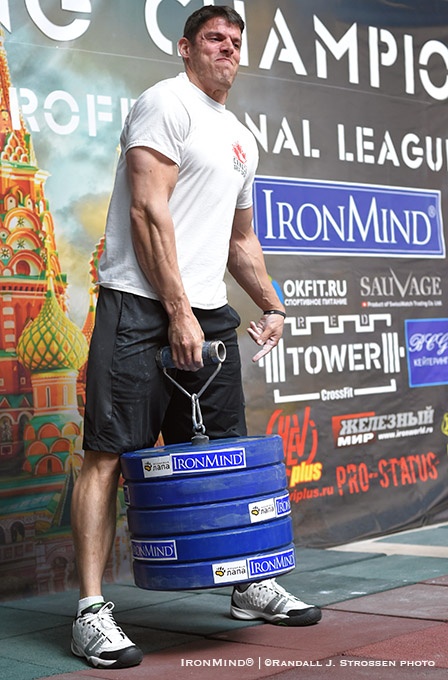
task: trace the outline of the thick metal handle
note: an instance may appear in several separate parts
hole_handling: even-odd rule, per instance
[[[223,363],[226,357],[226,348],[223,342],[219,340],[215,340],[213,341],[205,341],[202,346],[202,359],[204,365],[220,364]],[[156,356],[156,361],[159,368],[175,368],[173,361],[170,346],[166,346],[159,349]]]

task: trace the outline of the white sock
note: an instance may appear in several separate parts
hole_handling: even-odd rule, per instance
[[[100,603],[104,603],[104,599],[102,595],[96,596],[91,596],[80,599],[78,605],[77,616],[80,616],[81,612],[85,609],[95,604]]]

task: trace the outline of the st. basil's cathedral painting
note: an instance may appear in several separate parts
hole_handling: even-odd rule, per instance
[[[22,120],[20,129],[12,129],[9,93],[10,73],[2,35],[0,49],[0,416],[0,599],[62,590],[76,585],[76,573],[70,526],[70,507],[73,485],[82,462],[82,423],[85,382],[85,367],[94,318],[96,270],[102,246],[101,241],[90,262],[91,286],[90,308],[86,310],[84,327],[80,328],[69,319],[66,299],[67,277],[61,269],[57,248],[57,230],[45,192],[46,172],[38,166],[31,136]],[[120,572],[129,572],[129,551],[126,533],[124,505],[120,494],[117,508],[118,528],[115,549],[105,578],[113,581]]]

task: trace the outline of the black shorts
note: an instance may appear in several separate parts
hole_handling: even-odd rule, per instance
[[[165,444],[189,442],[193,433],[191,400],[172,383],[157,366],[155,358],[159,348],[168,344],[167,334],[168,318],[162,305],[157,301],[127,293],[100,287],[94,332],[91,341],[87,371],[83,448],[87,450],[120,454],[124,452],[153,446],[162,432]],[[207,340],[221,340],[226,345],[226,357],[220,371],[198,400],[206,432],[210,439],[246,436],[245,409],[241,375],[241,364],[236,329],[240,323],[239,315],[232,307],[227,305],[215,310],[193,309]],[[217,366],[205,366],[197,372],[174,370],[170,372],[189,394],[197,394]]]

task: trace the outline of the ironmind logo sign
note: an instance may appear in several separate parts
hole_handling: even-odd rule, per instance
[[[440,191],[397,187],[370,186],[361,184],[267,177],[258,176],[254,183],[254,219],[255,229],[264,251],[268,253],[303,253],[325,255],[444,258],[445,252]]]

